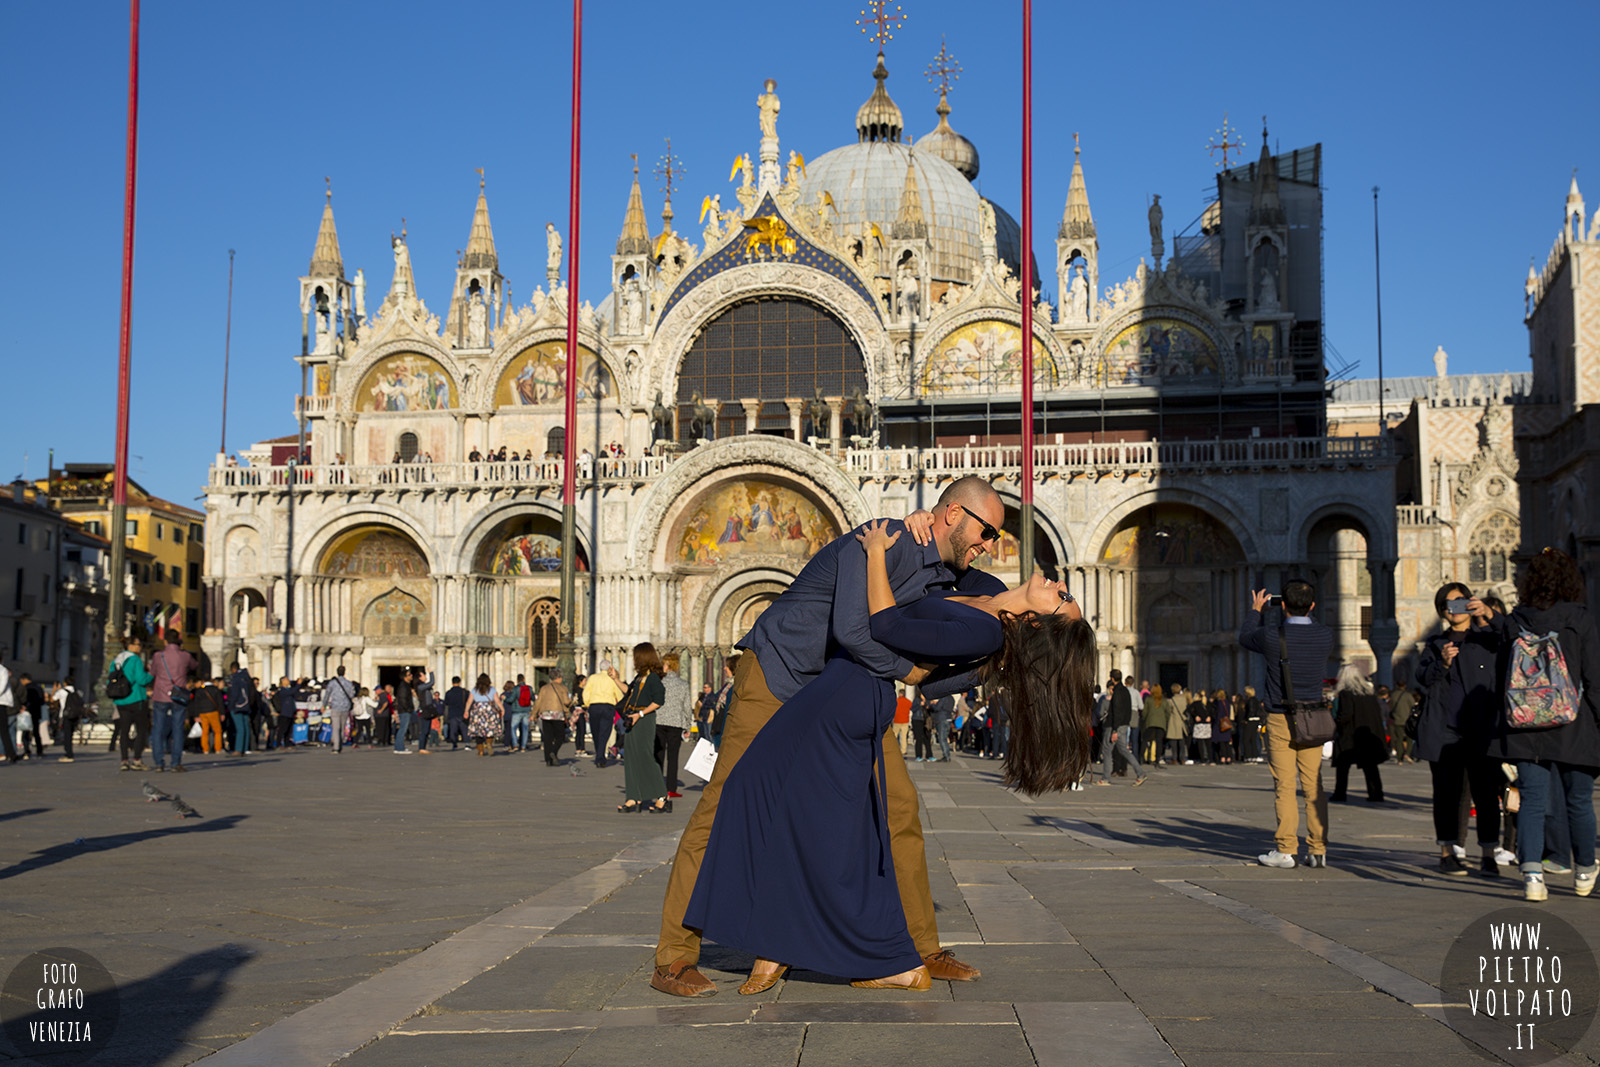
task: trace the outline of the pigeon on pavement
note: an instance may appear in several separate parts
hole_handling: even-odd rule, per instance
[[[199,818],[201,815],[179,796],[174,795],[171,799],[173,804],[174,809],[180,819],[186,818],[192,816]]]
[[[156,802],[173,800],[172,796],[165,793],[151,784],[147,779],[142,782],[142,792],[149,802]]]

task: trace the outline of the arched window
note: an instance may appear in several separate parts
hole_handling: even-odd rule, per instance
[[[559,635],[560,609],[559,601],[547,598],[535,601],[530,612],[530,658],[537,660],[551,660],[555,658]]]
[[[853,337],[839,320],[818,306],[796,299],[750,300],[730,308],[706,325],[690,346],[679,369],[677,398],[679,433],[685,445],[692,445],[693,395],[720,401],[715,438],[746,433],[746,413],[742,400],[761,400],[754,432],[788,437],[793,429],[787,400],[809,401],[819,389],[825,397],[850,397],[858,388],[865,393],[867,386],[863,357]]]
[[[407,431],[400,434],[398,441],[398,450],[402,462],[412,462],[417,456],[419,449],[419,440],[415,433]]]
[[[1504,582],[1510,574],[1510,562],[1520,542],[1520,532],[1516,520],[1505,512],[1496,512],[1481,522],[1474,531],[1469,544],[1468,567],[1468,582]]]
[[[560,456],[564,454],[565,446],[565,427],[556,427],[547,433],[547,452],[554,456]]]

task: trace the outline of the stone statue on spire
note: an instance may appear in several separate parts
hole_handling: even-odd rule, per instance
[[[760,147],[759,192],[763,195],[776,193],[780,183],[779,144],[776,124],[780,108],[775,79],[767,78],[764,83],[764,90],[757,100],[762,137]]]
[[[757,98],[760,126],[763,139],[778,139],[776,124],[780,108],[780,100],[776,93],[776,79],[767,78],[764,83],[764,92]]]
[[[1156,270],[1161,271],[1161,262],[1165,252],[1164,240],[1162,232],[1163,218],[1164,213],[1160,205],[1160,195],[1155,193],[1152,197],[1152,204],[1148,212],[1149,229],[1151,238],[1151,250]]]

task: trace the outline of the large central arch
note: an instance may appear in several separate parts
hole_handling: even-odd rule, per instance
[[[654,341],[657,360],[642,396],[653,396],[653,390],[660,390],[664,398],[677,396],[679,368],[697,332],[723,312],[756,296],[785,296],[814,304],[841,321],[862,353],[869,397],[880,394],[880,370],[888,364],[889,338],[877,314],[848,284],[822,271],[792,262],[756,262],[724,271],[690,291],[668,311],[657,330]]]

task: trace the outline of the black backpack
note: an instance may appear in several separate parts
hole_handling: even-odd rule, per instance
[[[83,718],[85,713],[85,705],[81,695],[74,689],[68,689],[64,703],[63,718],[71,720],[77,720]]]
[[[133,685],[123,672],[121,663],[114,662],[108,673],[105,689],[106,695],[115,702],[129,697],[133,690]]]

